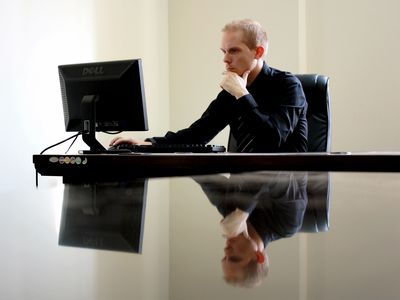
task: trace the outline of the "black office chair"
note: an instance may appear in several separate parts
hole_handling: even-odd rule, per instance
[[[295,76],[301,81],[308,105],[307,117],[308,123],[308,152],[329,152],[331,145],[330,107],[330,103],[329,86],[328,87],[329,80],[327,76],[315,74],[299,74]],[[235,152],[236,146],[236,140],[230,133],[228,143],[228,151]]]
[[[306,209],[304,213],[302,225],[299,231],[302,232],[315,233],[328,231],[330,226],[329,220],[330,202],[330,174],[327,172],[308,172],[307,192],[307,196],[308,200]]]
[[[300,81],[303,87],[303,90],[305,94],[308,105],[307,117],[308,123],[308,152],[329,152],[331,145],[330,107],[329,82],[329,78],[326,76],[315,74],[300,74],[296,76]]]
[[[307,117],[308,123],[308,152],[329,152],[331,148],[330,104],[329,85],[329,77],[316,74],[298,74],[297,77],[302,84],[308,105]],[[304,215],[302,227],[300,231],[305,232],[323,232],[329,230],[329,219],[330,197],[331,190],[330,183],[330,173],[309,172],[308,177],[307,191],[308,197],[308,204]]]

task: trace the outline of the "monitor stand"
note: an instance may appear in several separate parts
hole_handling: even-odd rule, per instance
[[[99,99],[98,95],[85,95],[82,100],[81,105],[81,111],[83,122],[82,140],[89,146],[90,150],[82,150],[79,152],[86,154],[93,154],[106,153],[107,151],[96,138],[95,134],[96,132],[96,103]]]

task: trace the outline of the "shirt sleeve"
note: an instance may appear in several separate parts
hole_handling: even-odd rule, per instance
[[[224,98],[221,92],[216,99],[210,103],[208,107],[198,120],[193,123],[187,128],[180,130],[176,132],[168,131],[164,137],[154,137],[145,139],[153,143],[176,144],[186,143],[187,144],[206,144],[211,140],[222,130],[227,126],[231,118],[230,112],[235,104],[225,97]]]

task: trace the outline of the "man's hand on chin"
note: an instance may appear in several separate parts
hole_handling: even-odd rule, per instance
[[[236,73],[228,71],[223,72],[223,78],[220,84],[221,88],[222,88],[232,95],[237,99],[238,99],[245,95],[249,93],[246,87],[247,85],[247,78],[250,72],[251,71],[248,71],[244,72],[242,76],[240,76]]]

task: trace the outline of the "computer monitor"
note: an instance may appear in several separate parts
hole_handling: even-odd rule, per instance
[[[147,178],[138,178],[134,180],[114,182],[75,182],[68,179],[64,179],[64,197],[62,209],[59,236],[59,245],[97,249],[142,253],[142,248],[144,233],[145,214],[147,198]]]
[[[148,127],[141,59],[63,65],[58,66],[60,80],[66,132],[81,132],[83,140],[90,148],[91,153],[106,150],[97,140],[95,136],[96,131],[112,132],[129,131],[147,131]]]

